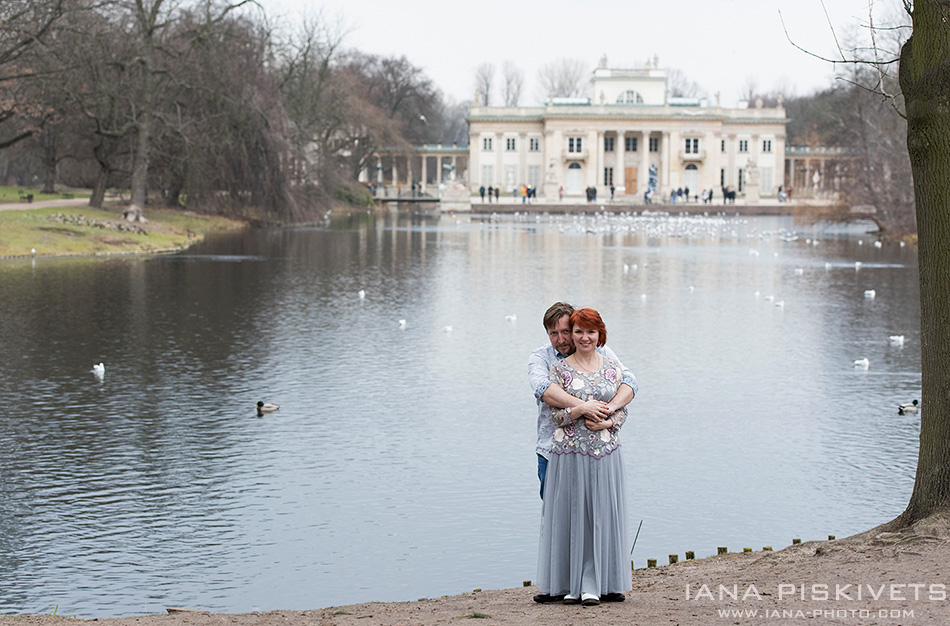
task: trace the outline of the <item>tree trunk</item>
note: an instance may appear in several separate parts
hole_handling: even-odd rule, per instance
[[[108,169],[104,167],[100,167],[90,198],[89,205],[90,207],[102,209],[104,198],[107,187],[109,173]]]
[[[909,525],[950,504],[950,357],[950,233],[950,33],[945,22],[950,12],[950,0],[916,0],[912,11],[913,33],[901,50],[899,76],[908,118],[907,142],[913,176],[918,229],[921,307],[922,400],[919,456],[915,484],[907,509],[895,522],[899,526]]]
[[[43,140],[43,157],[45,174],[43,187],[40,193],[49,194],[54,194],[55,190],[57,161],[58,163],[56,133],[48,124],[44,131]]]

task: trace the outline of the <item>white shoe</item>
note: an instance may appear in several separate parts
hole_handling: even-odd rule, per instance
[[[563,604],[576,604],[580,603],[580,599],[575,595],[568,594],[564,596]]]
[[[587,593],[582,593],[581,600],[581,604],[584,606],[594,606],[600,604],[600,599],[598,595]]]

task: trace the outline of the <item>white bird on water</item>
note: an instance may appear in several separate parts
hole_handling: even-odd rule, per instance
[[[876,296],[876,292],[873,288],[869,290],[865,290],[864,295],[865,298],[870,299],[874,299]]]
[[[91,372],[100,380],[104,379],[105,369],[104,364],[101,362],[92,366]]]
[[[919,410],[919,401],[915,399],[909,404],[900,404],[898,410],[899,415],[912,414],[916,414]]]
[[[506,315],[506,320],[509,321],[513,322],[517,320],[517,315],[513,313],[513,314]]]
[[[365,294],[366,296],[365,290],[361,289],[358,293],[358,297],[362,300],[365,299]]]
[[[889,342],[894,345],[904,346],[905,336],[903,335],[893,335],[889,337]]]
[[[402,329],[406,328],[406,323],[407,323],[405,319],[401,319],[397,322],[399,323],[399,327]]]
[[[451,325],[448,325],[444,327],[444,331],[447,333],[453,332],[452,331],[453,329]]]
[[[869,358],[863,358],[854,361],[854,368],[858,369],[862,369],[866,370],[869,369]]]

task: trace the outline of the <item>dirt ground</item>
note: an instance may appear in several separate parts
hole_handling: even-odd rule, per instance
[[[874,531],[844,540],[805,543],[774,552],[736,553],[633,572],[633,587],[625,602],[588,607],[533,603],[534,587],[481,591],[456,596],[397,603],[368,603],[303,611],[276,611],[260,614],[214,614],[198,611],[178,611],[157,615],[81,621],[52,615],[0,617],[0,626],[76,626],[77,622],[97,621],[106,626],[425,626],[460,624],[466,618],[487,625],[535,625],[596,624],[600,626],[639,626],[782,624],[839,624],[903,626],[950,625],[950,524],[946,518],[918,525],[911,533],[896,534]]]

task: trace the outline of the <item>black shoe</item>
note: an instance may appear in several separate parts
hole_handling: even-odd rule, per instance
[[[564,595],[535,594],[533,598],[535,602],[540,603],[553,603],[560,602],[564,599]]]
[[[604,595],[600,597],[601,601],[606,602],[625,602],[625,594],[618,592],[612,592]]]

